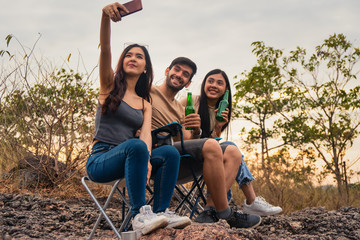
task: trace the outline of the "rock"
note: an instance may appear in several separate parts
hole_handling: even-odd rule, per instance
[[[51,157],[44,155],[40,155],[38,156],[30,156],[23,158],[18,161],[17,166],[13,168],[7,173],[3,174],[2,178],[11,180],[19,189],[33,189],[40,186],[45,187],[54,187],[53,179],[48,176],[56,177],[58,172],[63,172],[66,168],[65,164],[59,161],[57,162],[59,170],[60,171],[56,171],[55,166],[55,159]]]
[[[157,240],[164,239],[184,240],[189,239],[193,240],[214,239],[230,240],[235,239],[261,239],[261,237],[255,230],[239,229],[230,229],[226,221],[222,220],[220,222],[213,224],[193,224],[185,228],[180,230],[170,229],[160,229],[153,233],[149,235],[140,237],[140,240]]]

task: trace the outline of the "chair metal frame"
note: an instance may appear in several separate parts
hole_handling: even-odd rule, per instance
[[[205,185],[202,174],[197,175],[194,170],[191,163],[195,159],[189,154],[187,154],[184,143],[182,128],[181,123],[173,122],[169,124],[152,131],[153,146],[159,146],[167,144],[173,144],[172,137],[177,137],[180,133],[181,149],[181,160],[182,162],[186,161],[186,165],[191,171],[191,175],[192,179],[187,182],[193,182],[192,186],[189,189],[183,185],[186,183],[179,178],[175,187],[174,195],[176,199],[180,202],[175,211],[183,215],[189,212],[189,218],[192,219],[195,215],[199,213],[198,208],[203,211],[203,208],[200,203],[201,199],[205,206],[207,201],[203,192]]]
[[[88,176],[85,176],[80,180],[94,202],[100,213],[88,239],[92,239],[93,238],[103,216],[116,235],[117,238],[121,239],[120,232],[128,230],[131,217],[131,206],[128,199],[126,197],[125,179],[121,179],[108,183],[99,183],[91,181]],[[203,209],[200,203],[201,199],[205,205],[206,203],[206,199],[203,193],[203,190],[205,185],[202,174],[198,177],[191,165],[192,164],[188,164],[192,174],[192,180],[188,181],[189,182],[193,181],[192,187],[189,189],[184,186],[184,182],[178,180],[177,184],[175,187],[174,195],[178,200],[180,202],[175,211],[183,214],[190,213],[190,218],[199,213],[198,208]],[[181,124],[174,122],[154,130],[151,132],[152,136],[153,146],[158,147],[165,145],[173,145],[172,137],[176,137],[180,132],[181,146],[181,159],[183,162],[186,158],[190,163],[193,158],[191,155],[187,154],[185,149]],[[113,197],[116,191],[122,200],[122,222],[120,228],[117,230],[114,224],[106,213],[106,210]],[[86,182],[91,182],[97,184],[108,185],[112,186],[111,190],[104,205],[102,206],[91,190]],[[153,199],[153,190],[147,185],[147,189],[152,196],[147,202],[149,205]]]
[[[121,239],[120,233],[127,230],[128,225],[131,219],[131,206],[129,202],[125,196],[126,189],[125,184],[125,179],[121,179],[108,183],[99,183],[91,181],[87,176],[84,176],[81,181],[86,190],[89,194],[100,212],[100,214],[92,230],[88,239],[92,239],[99,225],[102,218],[104,217],[118,238]],[[122,205],[122,223],[119,229],[117,229],[111,220],[107,215],[106,210],[109,204],[113,198],[115,192],[118,192],[123,204]],[[98,184],[108,185],[112,185],[111,190],[104,205],[102,207],[98,200],[93,193],[86,182],[92,182]]]
[[[177,184],[175,187],[176,192],[174,192],[174,194],[178,201],[180,202],[175,211],[182,215],[187,215],[185,214],[189,213],[189,218],[191,219],[195,216],[199,214],[199,208],[202,212],[204,210],[203,205],[206,205],[206,199],[204,195],[204,191],[205,183],[202,178],[202,175],[195,179],[193,183],[190,188],[188,188],[183,184]],[[202,204],[200,204],[200,200],[202,200]]]

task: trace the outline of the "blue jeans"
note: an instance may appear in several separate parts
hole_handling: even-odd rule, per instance
[[[242,161],[235,179],[238,184],[240,189],[241,189],[241,186],[245,184],[248,184],[255,179],[248,168],[244,160],[244,155],[242,155]],[[222,148],[224,152],[226,147],[226,146],[231,145],[236,146],[236,144],[230,141],[226,141],[219,144]],[[229,202],[232,198],[232,193],[231,189],[230,189],[227,194],[227,198]]]
[[[87,173],[90,179],[95,182],[103,183],[125,178],[130,202],[132,209],[132,216],[138,215],[140,207],[146,204],[145,196],[146,186],[146,180],[149,154],[146,145],[142,140],[134,138],[126,141],[118,145],[114,145],[101,142],[94,144],[86,165]],[[152,151],[152,156],[150,161],[152,165],[152,176],[155,180],[154,189],[154,212],[164,211],[169,206],[172,194],[176,183],[180,160],[179,152],[173,146],[162,146]]]

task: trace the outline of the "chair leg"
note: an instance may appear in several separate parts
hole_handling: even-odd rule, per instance
[[[191,197],[194,193],[195,188],[196,190],[196,186],[197,185],[193,184],[190,190],[185,190],[186,193],[185,194],[180,190],[178,186],[175,187],[178,192],[181,196],[182,201],[179,204],[175,211],[179,211],[179,209],[180,209],[184,206],[188,209],[189,213],[190,211],[191,213],[193,208],[194,210],[195,206],[191,201]],[[188,205],[190,206],[186,206],[186,202]]]
[[[197,209],[198,207],[202,209],[200,210],[203,210],[202,206],[199,204],[199,200],[202,199],[204,200],[205,198],[203,192],[203,191],[205,184],[206,183],[202,182],[201,185],[200,189],[197,189],[199,192],[195,202],[189,218],[192,219],[192,217],[193,217],[195,213],[199,213],[199,211]],[[206,199],[204,202],[205,206],[206,204]]]
[[[118,231],[119,232],[128,231],[127,227],[132,217],[131,214],[131,208],[129,208],[129,210],[126,215],[124,219],[123,217],[123,221]]]
[[[192,219],[195,213],[199,214],[198,208],[202,210],[203,210],[203,208],[200,204],[200,199],[202,200],[205,205],[206,205],[206,199],[203,193],[203,191],[205,184],[202,178],[202,176],[198,177],[200,178],[195,178],[195,179],[190,189],[190,190],[186,188],[182,185],[178,186],[175,186],[175,196],[180,202],[175,211],[180,213],[183,212],[185,213],[188,212],[190,213],[190,219]]]
[[[177,200],[181,203],[185,195],[186,195],[190,192],[189,191],[186,187],[181,184],[179,186],[175,186],[175,188],[174,195]],[[179,203],[179,206],[177,208],[177,212],[181,215],[185,215],[187,211],[188,212],[191,212],[191,206],[189,206],[189,204],[185,202],[182,206]]]
[[[148,185],[146,185],[146,190],[150,193],[151,197],[147,202],[147,205],[150,205],[154,198],[154,193],[150,186]]]
[[[183,192],[184,191],[191,204],[188,203],[188,201],[184,202],[179,210],[180,215],[181,213],[185,214],[186,212],[190,213],[190,218],[191,220],[194,214],[195,213],[199,213],[197,209],[197,208],[201,208],[199,209],[203,210],[203,208],[199,202],[200,198],[200,193],[199,189],[196,189],[192,192],[194,193],[189,194],[189,190],[185,187],[182,185],[180,185],[180,189],[181,187]],[[180,203],[182,199],[176,192],[176,196]]]
[[[97,199],[91,191],[89,187],[87,185],[85,181],[89,181],[90,179],[87,177],[83,177],[82,179],[82,183],[89,194],[93,200],[100,211],[101,213],[98,218],[96,222],[88,239],[92,239],[99,224],[102,217],[104,217],[109,224],[112,229],[118,238],[121,239],[121,237],[119,233],[114,225],[107,215],[105,211],[113,196],[113,195],[115,192],[119,183],[120,183],[120,180],[117,181],[112,188],[112,189],[104,205],[104,207],[101,206]]]
[[[126,231],[128,230],[127,227],[131,219],[131,206],[129,202],[127,200],[125,196],[125,188],[123,188],[123,192],[121,192],[119,188],[116,188],[116,189],[118,192],[122,201],[122,223],[118,231],[119,232]],[[126,208],[128,209],[127,213],[125,216],[125,212]]]

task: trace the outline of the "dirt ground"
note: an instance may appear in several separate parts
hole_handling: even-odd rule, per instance
[[[263,217],[261,225],[254,229],[231,229],[222,222],[211,225],[191,225],[182,230],[162,229],[148,236],[144,236],[140,239],[209,239],[323,239],[360,239],[360,209],[352,207],[348,207],[333,211],[328,211],[324,208],[309,208],[286,215]],[[52,198],[42,198],[36,195],[22,195],[0,193],[0,239],[6,240],[17,239],[86,239],[98,215],[94,205],[89,198],[65,200],[59,200]],[[103,220],[96,234],[96,239],[115,239],[114,234]],[[110,207],[110,216],[119,220],[120,213],[116,208],[116,203]]]

